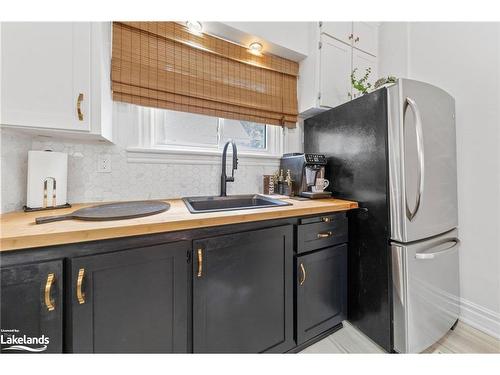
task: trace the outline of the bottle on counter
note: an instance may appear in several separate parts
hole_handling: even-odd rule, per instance
[[[284,195],[284,190],[285,180],[283,174],[283,169],[280,169],[277,185],[277,193],[281,195]]]
[[[287,171],[287,174],[285,180],[285,188],[284,195],[291,196],[293,196],[293,181],[291,177],[291,172],[289,168]]]

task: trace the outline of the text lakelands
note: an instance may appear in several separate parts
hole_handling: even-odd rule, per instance
[[[3,333],[0,337],[0,344],[5,345],[30,345],[34,344],[43,345],[49,345],[49,338],[44,335],[37,337],[30,337],[25,335],[21,336],[13,336],[9,335],[4,336]]]

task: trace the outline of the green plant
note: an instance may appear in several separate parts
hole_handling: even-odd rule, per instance
[[[362,94],[366,94],[371,87],[372,87],[371,83],[368,82],[369,75],[371,74],[371,69],[369,66],[366,70],[365,74],[362,78],[358,79],[356,79],[355,73],[356,75],[357,68],[354,69],[351,74],[351,78],[352,86]]]

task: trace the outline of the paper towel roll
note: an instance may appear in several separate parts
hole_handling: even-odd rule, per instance
[[[28,151],[28,158],[27,198],[27,207],[32,208],[39,208],[44,207],[44,184],[47,180],[47,195],[46,204],[48,207],[56,205],[62,205],[67,203],[67,162],[68,158],[66,153],[47,151]],[[54,179],[56,184],[55,197],[55,203],[53,199]]]

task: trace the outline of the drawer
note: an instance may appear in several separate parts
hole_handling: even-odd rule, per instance
[[[302,253],[328,247],[339,244],[348,242],[348,220],[344,212],[339,214],[327,215],[313,218],[301,219],[297,229],[297,253]]]

